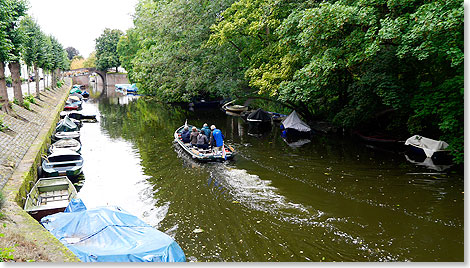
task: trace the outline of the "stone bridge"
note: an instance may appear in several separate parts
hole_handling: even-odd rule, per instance
[[[106,92],[107,82],[107,73],[104,71],[99,70],[95,68],[78,68],[80,69],[75,69],[68,71],[64,72],[64,76],[69,77],[71,77],[74,83],[76,83],[76,79],[73,78],[76,77],[81,76],[85,76],[89,77],[91,74],[95,73],[99,76],[101,77],[103,86],[103,92]],[[84,84],[82,83],[77,83],[80,84]]]

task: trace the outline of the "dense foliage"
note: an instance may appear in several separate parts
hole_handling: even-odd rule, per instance
[[[131,80],[140,84],[140,88],[144,89],[149,94],[155,95],[164,100],[173,101],[188,101],[197,96],[205,98],[219,96],[227,96],[232,92],[244,87],[243,70],[240,65],[240,60],[234,47],[230,45],[226,45],[210,47],[206,45],[210,35],[210,26],[217,21],[222,11],[234,1],[229,0],[217,1],[202,0],[190,1],[161,1],[143,0],[136,6],[135,27],[128,31],[125,37],[121,38],[118,47],[119,54],[124,67],[129,71]]]
[[[463,2],[454,0],[444,1],[382,0],[368,1],[356,0],[320,1],[269,0],[209,1],[200,0],[170,1],[140,0],[136,10],[134,25],[119,42],[118,50],[123,66],[129,71],[131,80],[138,83],[144,91],[166,101],[187,101],[196,96],[249,96],[254,94],[277,101],[294,108],[308,121],[325,120],[345,129],[381,130],[406,139],[411,134],[420,134],[429,138],[446,140],[451,145],[457,162],[463,162],[464,125],[463,121],[464,101],[463,74],[464,62],[464,11]]]
[[[96,42],[95,48],[96,50],[96,65],[99,70],[106,70],[109,68],[115,67],[117,69],[121,65],[117,51],[117,45],[121,36],[123,35],[122,31],[117,29],[110,29],[106,28],[101,36],[95,40]]]

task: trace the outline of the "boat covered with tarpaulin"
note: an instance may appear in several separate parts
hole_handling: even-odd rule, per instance
[[[41,223],[44,227],[79,258],[82,262],[185,262],[186,258],[183,251],[173,238],[158,230],[117,206],[110,206],[87,209],[80,199],[74,199],[63,213],[58,213],[42,218]]]
[[[436,161],[445,161],[452,156],[450,156],[450,150],[447,149],[449,144],[444,141],[436,140],[424,137],[420,135],[414,135],[405,141],[405,145],[410,152],[418,155],[422,155],[427,157],[432,158]]]
[[[115,91],[125,93],[129,92],[130,93],[137,93],[138,89],[136,85],[137,84],[115,84]]]
[[[65,116],[64,119],[60,120],[57,125],[56,128],[56,132],[68,132],[77,131],[79,130],[79,126],[74,122],[73,123],[72,119],[67,116]]]
[[[310,137],[313,132],[309,125],[302,121],[296,112],[297,111],[293,111],[292,113],[283,120],[281,125],[280,127],[282,131],[280,135],[284,138],[291,139]]]
[[[246,120],[249,122],[256,123],[266,123],[271,122],[271,115],[267,112],[260,108],[259,108],[248,115]]]

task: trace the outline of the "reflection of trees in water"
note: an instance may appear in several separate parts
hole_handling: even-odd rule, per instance
[[[175,129],[183,123],[186,117],[185,115],[186,111],[177,106],[173,106],[166,104],[154,102],[150,102],[140,98],[123,105],[113,102],[113,99],[102,99],[99,104],[100,113],[105,116],[102,122],[103,128],[107,130],[112,138],[121,137],[131,140],[139,140],[145,136],[157,134],[171,137]]]

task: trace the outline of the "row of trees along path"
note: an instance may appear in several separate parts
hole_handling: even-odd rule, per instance
[[[0,0],[0,101],[1,109],[6,112],[11,112],[9,101],[14,101],[23,107],[25,100],[21,89],[20,60],[26,64],[29,76],[30,69],[34,70],[36,85],[36,98],[40,98],[39,89],[39,69],[42,69],[43,73],[48,73],[52,76],[51,87],[54,88],[59,80],[60,74],[60,70],[68,69],[70,64],[65,50],[55,37],[42,32],[41,28],[35,20],[26,14],[27,10],[27,2],[23,0]],[[12,84],[14,93],[14,100],[9,100],[7,91],[5,71],[7,65],[11,73]]]

